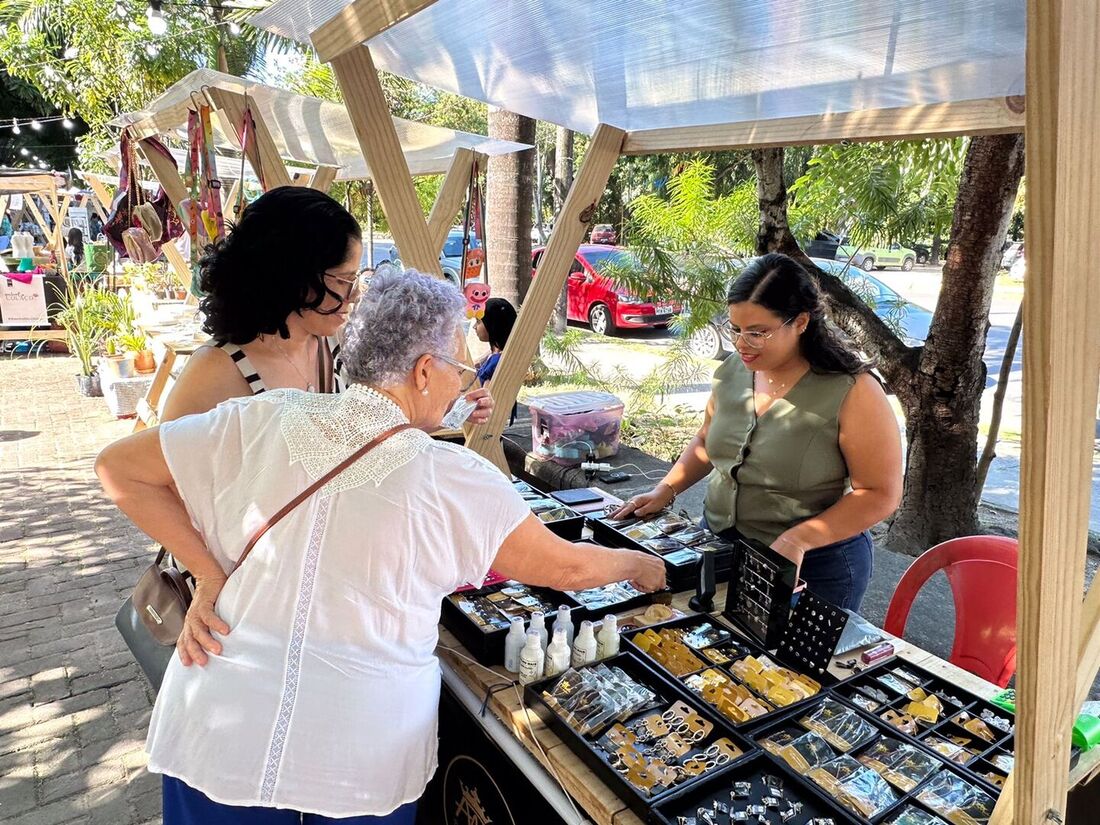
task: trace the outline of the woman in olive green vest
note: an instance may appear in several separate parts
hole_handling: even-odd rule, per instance
[[[678,494],[709,475],[704,518],[707,527],[727,538],[742,536],[760,540],[801,566],[801,575],[814,593],[841,607],[858,610],[871,575],[873,546],[867,529],[892,514],[901,500],[902,460],[898,426],[885,394],[865,363],[826,318],[818,286],[797,262],[776,252],[753,260],[728,289],[729,314],[737,351],[717,369],[703,425],[662,481],[652,491],[632,498],[619,513],[645,516],[670,505]]]

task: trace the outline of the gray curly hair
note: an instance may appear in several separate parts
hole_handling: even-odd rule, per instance
[[[408,269],[403,272],[379,273],[372,278],[369,287],[353,311],[345,329],[345,340],[342,352],[346,374],[351,381],[381,387],[388,387],[402,383],[418,358],[425,354],[453,356],[456,332],[463,316],[466,300],[456,287],[444,280]]]

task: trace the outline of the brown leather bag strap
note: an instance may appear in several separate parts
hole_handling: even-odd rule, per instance
[[[394,427],[383,432],[357,450],[314,482],[263,524],[251,538],[230,574],[238,569],[247,557],[255,545],[266,532],[315,492],[352,465],[374,448],[392,436],[402,431],[413,428],[411,424],[406,423]]]

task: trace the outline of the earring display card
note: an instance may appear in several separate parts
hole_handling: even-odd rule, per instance
[[[749,742],[730,729],[702,703],[654,671],[629,652],[526,686],[525,695],[527,703],[543,710],[541,715],[564,742],[644,820],[648,819],[651,807],[681,788],[690,788],[749,757]]]
[[[646,661],[678,681],[723,716],[729,724],[736,726],[749,725],[810,699],[821,691],[821,684],[816,680],[776,662],[757,646],[710,617],[698,615],[624,633],[627,643]]]
[[[571,541],[580,540],[585,520],[583,515],[544,492],[523,481],[513,480],[513,485],[527,503],[533,513],[553,532],[561,537]]]
[[[796,582],[796,565],[759,541],[749,539],[736,542],[733,549],[733,563],[729,577],[724,615],[770,651],[778,646],[789,619],[791,599]]]
[[[961,690],[954,685],[912,664],[895,660],[864,672],[834,689],[835,694],[883,723],[894,727],[901,737],[918,744],[958,767],[963,774],[978,781],[988,792],[997,796],[1014,764],[1014,716],[996,705]]]
[[[817,679],[832,680],[827,670],[847,622],[848,614],[807,590],[803,590],[783,632],[779,643],[778,652],[785,660],[797,665]]]

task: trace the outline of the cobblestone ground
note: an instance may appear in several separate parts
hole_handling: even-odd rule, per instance
[[[98,449],[131,430],[132,422],[114,420],[102,399],[80,398],[74,385],[75,359],[54,357],[8,359],[0,357],[0,821],[7,825],[61,825],[68,822],[113,825],[160,822],[159,778],[146,773],[143,745],[154,696],[113,626],[114,615],[150,558],[148,541],[104,498],[91,468]]]

